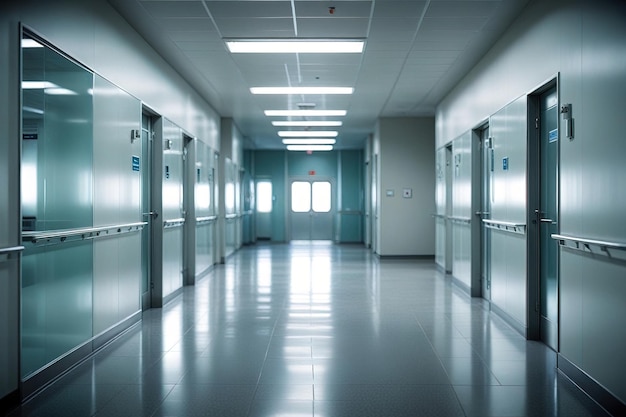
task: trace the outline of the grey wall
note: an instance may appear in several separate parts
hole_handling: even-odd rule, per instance
[[[221,250],[220,258],[222,261],[242,245],[239,237],[241,228],[241,212],[239,170],[243,163],[243,136],[232,119],[224,118],[221,122],[221,143],[219,181],[219,188],[225,192],[219,197],[219,212],[225,214],[218,220],[220,228],[219,238]]]
[[[377,200],[378,204],[377,239],[377,253],[382,256],[403,256],[426,255],[431,256],[435,254],[435,227],[432,215],[435,209],[435,165],[433,157],[434,151],[434,122],[432,118],[382,118],[378,120],[374,141],[374,153],[379,155]],[[405,189],[411,191],[411,195],[408,199],[402,195]],[[388,196],[388,192],[394,195]]]
[[[471,227],[470,222],[473,216],[471,210],[471,179],[472,169],[471,146],[471,134],[468,132],[455,139],[452,145],[452,208],[452,217],[449,224],[452,228],[452,274],[464,287],[471,288],[471,269],[470,265],[471,251]]]
[[[538,1],[532,1],[497,44],[437,107],[436,130],[437,147],[443,146],[476,126],[491,115],[500,116],[499,111],[515,100],[531,92],[551,78],[559,76],[560,103],[572,103],[575,136],[571,141],[563,136],[564,122],[560,127],[560,234],[626,243],[626,224],[623,220],[626,197],[621,182],[626,176],[626,167],[622,160],[626,152],[623,130],[623,102],[626,92],[626,4],[620,1]],[[604,256],[590,256],[580,251],[560,249],[560,355],[626,403],[626,385],[622,384],[626,365],[621,352],[626,351],[626,336],[622,330],[626,325],[626,288],[624,263]],[[525,203],[495,184],[495,192],[503,196],[500,213],[512,221],[525,215]],[[522,266],[514,262],[514,254],[494,253],[495,260],[506,273],[522,274]],[[523,317],[519,300],[514,298],[508,311],[515,317]],[[492,297],[506,303],[511,299],[494,285]],[[514,238],[508,237],[506,247],[493,240],[494,247],[512,248]],[[523,291],[525,282],[515,281]],[[516,146],[524,146],[522,136]],[[517,112],[518,116],[525,117],[525,112]],[[525,151],[518,148],[519,156]]]
[[[141,102],[100,77],[95,77],[94,82],[93,185],[94,201],[93,226],[103,226],[141,222],[141,173],[132,169],[132,156],[141,156],[141,140],[130,141],[130,129],[141,129]],[[93,323],[93,334],[98,334],[140,310],[141,266],[141,233],[132,233],[113,238],[95,240],[93,246]]]

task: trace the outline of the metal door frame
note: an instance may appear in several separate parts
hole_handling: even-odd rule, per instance
[[[472,130],[472,144],[473,166],[477,168],[472,170],[472,205],[474,216],[472,223],[472,296],[480,296],[486,300],[491,302],[490,283],[490,254],[491,250],[490,243],[490,231],[481,220],[490,218],[491,183],[492,177],[490,173],[493,169],[492,160],[492,150],[489,121],[487,120],[480,124]],[[489,175],[489,185],[485,184]],[[489,141],[489,145],[485,145],[485,141]],[[488,198],[489,204],[485,204]]]
[[[528,275],[527,282],[528,298],[527,302],[528,326],[527,338],[533,340],[542,340],[541,311],[541,264],[542,260],[541,231],[541,221],[539,217],[541,205],[541,155],[540,148],[541,132],[539,124],[541,113],[541,105],[540,100],[542,95],[551,89],[555,89],[557,97],[557,109],[560,103],[559,79],[557,74],[528,95],[528,162],[527,219],[528,231],[527,242],[528,248],[527,270]],[[559,131],[556,160],[556,221],[559,225],[559,182],[560,168],[559,164],[561,135]],[[560,342],[560,292],[557,283],[557,302],[559,306],[556,327],[556,344],[555,349],[558,353]],[[556,275],[558,284],[559,280],[559,254],[557,250],[556,258],[557,271]]]

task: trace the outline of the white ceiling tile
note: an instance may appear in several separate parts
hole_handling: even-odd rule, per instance
[[[400,0],[398,1],[389,1],[385,2],[377,1],[375,5],[374,14],[374,18],[380,18],[401,17],[405,18],[409,17],[412,18],[418,18],[422,15],[426,2],[424,1],[412,1]]]
[[[485,17],[474,17],[468,18],[452,17],[450,18],[424,18],[420,30],[473,30],[477,31],[482,29],[485,25],[488,19]]]
[[[340,19],[330,18],[297,18],[298,36],[302,37],[317,38],[365,38],[367,35],[368,19],[364,18],[344,18]]]
[[[491,17],[500,5],[501,1],[502,0],[488,1],[473,0],[469,1],[432,1],[430,4],[425,17],[442,17],[446,18],[455,17],[465,18],[478,17]]]
[[[242,18],[246,17],[251,18],[285,17],[292,18],[292,10],[290,1],[240,1],[232,0],[230,1],[207,1],[206,3],[211,15],[215,18]]]
[[[164,18],[156,19],[155,22],[162,32],[177,31],[209,31],[215,28],[210,18],[206,17],[197,17],[195,18]]]
[[[417,41],[413,47],[413,51],[463,51],[466,47],[468,45],[469,41],[465,39],[459,39],[452,41],[437,41],[425,42]]]
[[[292,18],[216,18],[215,21],[218,28],[223,37],[228,38],[249,38],[266,37],[270,38],[277,37],[291,37],[295,36]]]
[[[169,18],[192,17],[209,17],[201,2],[197,1],[170,1],[164,0],[162,1],[142,1],[140,2],[146,11],[154,18]]]
[[[327,1],[295,1],[296,17],[301,18],[313,17],[322,18],[329,18],[338,20],[346,18],[369,18],[371,11],[372,1],[360,1],[356,0],[354,1],[333,2]],[[334,6],[334,11],[331,15],[329,8]]]
[[[177,42],[202,42],[213,43],[218,42],[223,43],[222,39],[217,35],[217,31],[213,28],[215,27],[210,27],[205,30],[199,31],[182,31],[168,32],[167,34],[172,41]]]

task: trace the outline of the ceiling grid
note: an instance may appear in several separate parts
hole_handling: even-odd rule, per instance
[[[433,116],[438,102],[487,51],[527,2],[523,0],[220,0],[107,0],[223,117],[231,117],[245,136],[259,149],[283,149],[277,134],[278,129],[263,112],[269,109],[297,109],[303,102],[314,103],[317,109],[347,109],[338,134],[336,148],[341,149],[360,148],[380,117],[404,117]],[[362,54],[285,53],[277,54],[231,54],[224,41],[231,39],[361,39],[366,41]],[[250,87],[283,87],[288,86],[354,87],[353,95],[257,95],[250,92]]]

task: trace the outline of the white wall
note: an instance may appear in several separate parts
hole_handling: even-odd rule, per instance
[[[559,225],[561,234],[626,243],[626,223],[623,219],[626,202],[623,181],[626,177],[623,105],[626,90],[626,2],[609,0],[589,1],[550,1],[536,0],[531,2],[497,44],[438,106],[436,117],[436,138],[438,148],[468,131],[515,99],[525,95],[555,76],[559,76],[560,103],[572,103],[575,137],[571,140],[563,136],[564,122],[560,126],[560,170]],[[626,403],[626,385],[622,383],[626,365],[622,352],[626,351],[626,334],[620,330],[626,327],[626,268],[623,262],[612,261],[607,257],[591,257],[579,251],[560,249],[560,355],[622,401]],[[511,219],[519,214],[515,209]]]
[[[378,191],[378,238],[377,253],[382,256],[406,256],[423,255],[432,256],[435,252],[435,232],[433,215],[435,208],[435,164],[432,156],[434,152],[434,122],[432,118],[382,118],[378,120],[374,143],[374,152],[379,154]],[[405,189],[411,192],[411,198],[404,198],[403,193]],[[393,196],[388,196],[387,192],[393,192]]]

